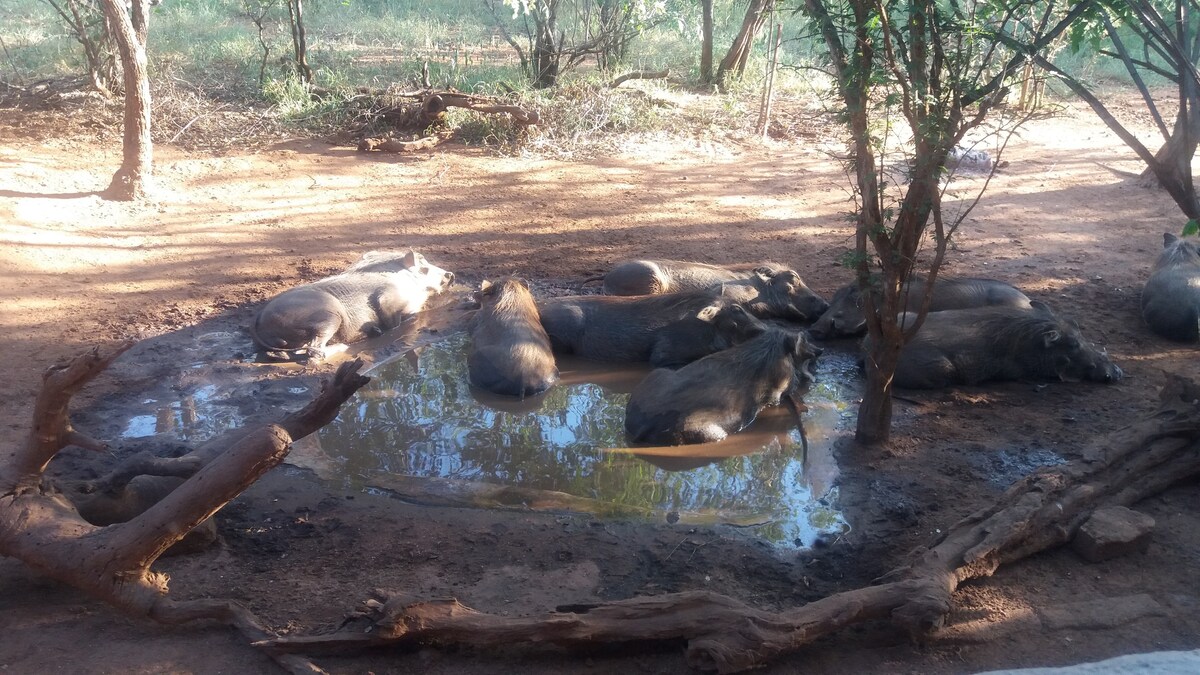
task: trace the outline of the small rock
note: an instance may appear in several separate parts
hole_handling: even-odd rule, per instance
[[[1121,556],[1135,551],[1144,552],[1148,547],[1155,522],[1152,517],[1120,506],[1098,508],[1082,526],[1072,541],[1072,548],[1081,556],[1091,562],[1097,562]]]

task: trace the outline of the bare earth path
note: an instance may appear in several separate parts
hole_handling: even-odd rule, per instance
[[[187,328],[200,322],[235,331],[263,300],[287,287],[336,271],[366,249],[415,247],[468,282],[513,271],[535,280],[581,279],[624,257],[652,256],[722,262],[772,259],[790,263],[826,296],[850,276],[834,263],[852,242],[843,215],[851,206],[845,175],[829,156],[836,144],[774,143],[768,146],[660,143],[582,164],[501,157],[454,145],[422,157],[367,156],[317,141],[295,142],[256,154],[213,157],[157,148],[158,198],[150,205],[113,204],[88,193],[105,185],[118,160],[116,145],[55,136],[18,114],[0,122],[0,428],[2,444],[20,439],[43,368],[92,345],[127,336],[162,337],[140,373],[176,373],[189,365],[174,357],[192,338]],[[479,609],[533,614],[560,604],[707,587],[771,608],[794,605],[869,582],[906,552],[996,496],[1009,482],[1051,457],[1073,458],[1085,442],[1150,409],[1164,370],[1200,377],[1195,347],[1169,344],[1147,333],[1138,316],[1138,292],[1166,231],[1178,231],[1181,220],[1169,198],[1106,169],[1138,170],[1128,151],[1087,114],[1077,110],[1026,129],[949,256],[951,273],[1002,278],[1075,318],[1130,376],[1115,386],[1017,383],[915,395],[901,405],[895,444],[884,452],[842,447],[843,505],[855,528],[842,539],[810,551],[776,553],[727,529],[600,521],[584,516],[432,508],[325,488],[296,470],[279,469],[221,514],[222,547],[162,563],[179,595],[237,597],[280,629],[333,625],[374,587],[458,598]],[[951,627],[926,645],[914,645],[884,629],[850,632],[773,666],[769,672],[966,672],[996,667],[1063,664],[1152,649],[1200,647],[1200,490],[1191,484],[1140,505],[1159,522],[1154,543],[1147,554],[1089,566],[1067,550],[1041,555],[960,591]],[[223,628],[169,629],[129,619],[0,559],[0,671],[26,673],[275,672],[273,666]],[[499,656],[429,651],[319,661],[334,672],[683,672],[686,666],[676,652],[568,659],[556,653]],[[102,380],[76,407],[96,405],[138,379]],[[82,472],[96,459],[69,449],[61,472]]]

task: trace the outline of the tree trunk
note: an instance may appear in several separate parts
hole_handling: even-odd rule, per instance
[[[739,32],[719,66],[716,78],[718,83],[724,86],[731,73],[739,77],[743,74],[751,51],[754,39],[764,23],[767,11],[775,0],[750,0],[742,26]]]
[[[559,72],[559,47],[555,41],[555,32],[557,28],[557,0],[548,0],[538,3],[532,10],[534,16],[536,34],[532,57],[535,72],[534,83],[537,88],[548,88],[556,85]]]
[[[702,16],[702,39],[700,65],[700,73],[701,81],[706,84],[711,84],[714,78],[713,67],[713,0],[701,0]]]
[[[105,194],[110,199],[126,201],[144,198],[150,188],[152,165],[151,104],[145,45],[138,37],[130,17],[119,0],[100,0],[108,22],[113,31],[112,37],[117,46],[123,70],[124,98],[123,159],[120,168],[114,176]],[[134,12],[141,15],[140,29],[145,32],[148,13],[147,0],[133,0],[140,9]]]
[[[302,0],[286,0],[291,27],[294,51],[295,66],[297,73],[305,83],[311,84],[313,80],[313,72],[307,62],[306,30],[304,25]]]
[[[900,348],[883,339],[872,340],[872,349],[865,355],[864,366],[866,376],[862,400],[858,410],[855,437],[859,443],[870,445],[886,443],[890,438],[891,421],[893,412],[892,391],[892,384]]]

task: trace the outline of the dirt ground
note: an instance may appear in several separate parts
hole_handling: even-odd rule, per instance
[[[157,147],[158,192],[150,205],[113,204],[97,197],[119,161],[119,146],[81,121],[6,111],[0,118],[0,341],[6,384],[0,392],[0,444],[21,442],[44,368],[94,345],[129,337],[146,338],[75,402],[77,426],[103,438],[117,438],[132,401],[187,384],[197,370],[260,383],[249,419],[272,405],[294,405],[286,393],[329,372],[245,363],[249,340],[242,331],[257,306],[282,289],[338,271],[367,249],[414,247],[467,283],[515,271],[552,290],[629,257],[666,257],[723,263],[768,259],[788,261],[827,298],[850,275],[835,263],[853,242],[843,214],[853,207],[835,141],[814,132],[792,142],[724,143],[711,140],[655,142],[581,164],[510,158],[452,144],[420,157],[365,155],[317,140],[295,141],[255,154],[211,156]],[[1004,166],[965,225],[948,262],[948,273],[1002,278],[1078,320],[1086,336],[1105,347],[1128,376],[1117,385],[1012,383],[913,394],[899,402],[894,443],[880,451],[839,443],[842,509],[854,529],[814,549],[779,551],[727,528],[603,520],[586,515],[432,507],[328,487],[300,469],[279,467],[218,515],[222,543],[204,553],[161,560],[178,598],[223,597],[241,601],[277,629],[295,631],[333,627],[375,587],[430,597],[454,596],[479,610],[532,615],[566,604],[693,589],[715,589],[768,609],[786,608],[868,583],[1037,466],[1077,457],[1086,445],[1152,409],[1164,372],[1199,376],[1195,347],[1174,345],[1149,334],[1138,317],[1138,294],[1166,231],[1178,231],[1181,218],[1168,196],[1118,172],[1139,170],[1133,156],[1084,109],[1031,124],[1010,146]],[[1192,482],[1139,504],[1158,524],[1147,553],[1090,565],[1065,548],[1039,555],[959,590],[949,628],[918,645],[882,625],[849,630],[769,666],[765,672],[967,673],[991,668],[1067,664],[1141,651],[1200,647],[1200,596],[1195,581],[1200,555],[1200,489]],[[0,566],[0,671],[18,673],[278,672],[275,665],[222,626],[171,628],[125,617],[5,558]],[[331,672],[529,673],[594,672],[686,672],[680,649],[573,657],[552,651],[487,653],[427,649],[316,660]],[[86,477],[146,444],[117,440],[111,457],[68,448],[51,468],[60,477]]]

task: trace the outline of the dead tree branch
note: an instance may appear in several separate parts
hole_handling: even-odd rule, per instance
[[[369,380],[357,373],[360,361],[343,364],[333,379],[309,405],[275,423],[251,429],[224,451],[213,454],[198,471],[163,499],[129,521],[101,527],[87,523],[55,487],[44,480],[43,473],[50,460],[68,444],[99,450],[105,445],[72,429],[68,413],[70,397],[132,345],[126,342],[104,353],[99,348],[47,371],[34,410],[33,425],[25,445],[0,456],[0,554],[20,560],[35,571],[75,587],[126,612],[170,623],[212,618],[233,625],[255,641],[271,636],[248,611],[230,602],[206,600],[175,602],[168,597],[168,577],[150,570],[151,565],[166,550],[284,459],[293,441],[313,432],[334,419],[341,404]],[[278,661],[292,672],[320,672],[303,658],[287,656]]]
[[[411,153],[435,147],[446,140],[439,136],[429,136],[412,141],[402,141],[393,139],[377,138],[364,138],[357,147],[358,152],[365,152],[376,151],[392,153]]]
[[[632,71],[621,75],[615,78],[609,85],[610,88],[616,88],[627,81],[637,79],[664,79],[670,76],[670,69],[664,69],[660,71]]]
[[[415,601],[405,597],[367,601],[366,610],[343,629],[328,635],[285,637],[261,642],[262,647],[277,653],[339,651],[377,645],[454,643],[483,647],[509,646],[522,643],[578,647],[602,643],[643,643],[654,640],[687,640],[687,661],[693,667],[725,673],[747,670],[854,624],[873,619],[887,619],[916,636],[940,628],[951,607],[952,592],[966,580],[991,576],[999,567],[1070,540],[1082,523],[1101,505],[1128,505],[1200,473],[1200,385],[1175,377],[1163,388],[1157,413],[1105,437],[1080,459],[1062,466],[1043,469],[1015,484],[992,506],[962,520],[929,548],[910,553],[911,563],[886,575],[880,585],[844,592],[787,612],[761,611],[734,599],[709,592],[688,592],[593,605],[564,607],[544,617],[512,618],[479,613],[452,600]]]

